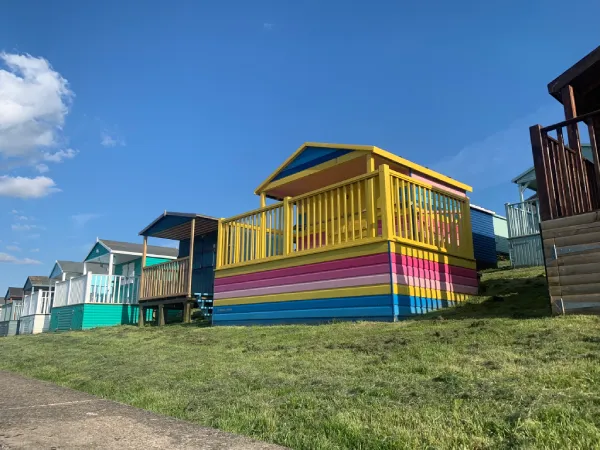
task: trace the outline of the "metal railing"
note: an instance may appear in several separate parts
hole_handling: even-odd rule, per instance
[[[140,290],[140,300],[187,296],[189,293],[189,279],[190,275],[189,264],[189,257],[178,259],[142,268],[143,272],[142,282]]]
[[[296,197],[287,197],[281,202],[230,218],[221,220],[219,224],[219,241],[217,247],[217,269],[316,250],[354,244],[362,241],[395,239],[427,248],[467,258],[473,258],[469,203],[468,199],[445,191],[391,170],[384,164],[378,170]]]
[[[508,229],[509,234],[509,238],[514,238],[540,234],[540,222],[539,203],[537,199],[533,199],[527,201],[505,205]]]
[[[53,307],[58,307],[77,304],[88,303],[117,304],[137,304],[139,297],[139,277],[128,277],[116,275],[101,275],[88,272],[87,274],[64,281],[56,284],[54,292]]]

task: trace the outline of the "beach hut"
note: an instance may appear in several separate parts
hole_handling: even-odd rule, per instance
[[[144,239],[144,255],[148,250],[148,238],[159,238],[178,242],[178,252],[177,259],[164,262],[160,264],[150,264],[147,256],[142,259],[142,268],[140,284],[140,325],[148,314],[144,311],[152,309],[159,325],[163,324],[167,321],[181,320],[190,322],[192,308],[199,308],[207,318],[211,316],[214,290],[214,272],[216,260],[216,252],[218,219],[195,213],[168,212],[166,211],[140,232]]]
[[[582,313],[600,314],[600,284],[597,279],[600,265],[600,86],[597,82],[600,78],[600,46],[591,52],[548,84],[548,92],[561,104],[565,120],[548,126],[536,125],[529,127],[535,171],[541,244],[548,282],[551,307],[555,314]],[[590,142],[591,158],[586,157],[582,140]]]
[[[139,278],[142,265],[143,245],[102,239],[98,239],[83,261],[83,274],[57,283],[54,289],[54,296],[49,329],[53,331],[75,330],[106,326],[138,323]],[[147,248],[147,264],[150,265],[176,259],[178,252],[175,248],[152,246]],[[94,268],[101,273],[93,272]]]
[[[254,191],[260,198],[260,208],[219,221],[213,317],[213,325],[238,325],[296,323],[320,323],[335,320],[362,320],[395,321],[462,302],[477,292],[477,276],[474,256],[468,193],[471,187],[374,146],[304,143]]]
[[[29,276],[27,279],[23,289],[24,294],[22,306],[20,312],[19,334],[29,334],[40,333],[48,330],[50,309],[52,301],[52,283],[49,277],[45,276]]]

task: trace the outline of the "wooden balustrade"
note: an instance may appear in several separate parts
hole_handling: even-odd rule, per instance
[[[598,149],[596,131],[600,129],[600,111],[596,111],[544,128],[539,125],[531,127],[530,131],[532,147],[540,205],[540,214],[543,221],[564,217],[568,217],[600,209],[600,159]],[[579,132],[587,127],[592,153],[592,162],[583,156]],[[568,136],[568,146],[564,136]],[[555,138],[549,134],[554,132]]]
[[[425,248],[473,259],[473,250],[468,199],[445,191],[391,170],[384,164],[378,170],[299,196],[285,199],[281,202],[230,218],[221,220],[219,226],[219,241],[217,247],[217,268],[222,268],[327,248],[333,248],[371,240],[398,240]]]
[[[189,261],[189,257],[186,257],[146,267],[143,268],[143,274],[140,289],[140,301],[146,300],[186,296],[191,297],[191,292],[189,292],[189,280],[190,274]]]

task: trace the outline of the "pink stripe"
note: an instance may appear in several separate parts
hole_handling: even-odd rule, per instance
[[[411,267],[460,276],[468,278],[473,278],[477,279],[477,273],[475,269],[470,269],[451,265],[413,257],[405,255],[392,254],[392,259],[393,265]]]
[[[478,292],[477,286],[468,286],[441,281],[404,275],[394,275],[395,279],[395,284],[417,287],[428,289],[434,289],[442,291],[460,293],[472,295],[476,295]]]
[[[469,286],[478,286],[478,281],[476,277],[467,277],[455,275],[451,273],[442,272],[408,266],[396,265],[395,268],[395,274],[403,275],[425,279],[432,279],[444,282]]]
[[[335,289],[340,288],[364,286],[388,283],[390,282],[390,274],[381,274],[362,277],[357,277],[322,281],[290,285],[244,290],[226,292],[222,293],[215,293],[214,299],[239,298],[264,295],[290,293],[317,290]]]
[[[276,269],[222,278],[215,278],[215,287],[233,283],[239,283],[260,280],[267,278],[268,279],[326,271],[379,264],[388,262],[388,253],[379,254],[343,259],[320,263],[316,263],[280,269]]]
[[[334,270],[275,278],[268,278],[268,274],[260,280],[237,283],[232,283],[220,286],[215,286],[215,292],[223,292],[277,286],[303,283],[354,277],[383,274],[389,274],[389,263],[387,263]]]
[[[420,174],[413,171],[411,174],[411,178],[421,181],[446,191],[462,197],[467,197],[465,192],[446,184],[442,182],[437,181],[425,175]]]

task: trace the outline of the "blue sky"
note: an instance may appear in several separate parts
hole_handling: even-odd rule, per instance
[[[27,275],[48,274],[55,259],[82,259],[97,237],[138,242],[137,233],[164,210],[190,211],[225,217],[259,206],[252,190],[305,140],[376,145],[474,186],[473,202],[502,213],[504,204],[519,198],[509,179],[531,166],[528,127],[536,123],[549,124],[561,120],[561,106],[547,94],[546,84],[598,44],[599,2],[584,1],[568,6],[576,21],[573,26],[562,13],[563,1],[450,2],[414,2],[276,1],[203,1],[143,2],[106,0],[101,2],[6,0],[0,18],[0,70],[0,289],[23,284]]]

